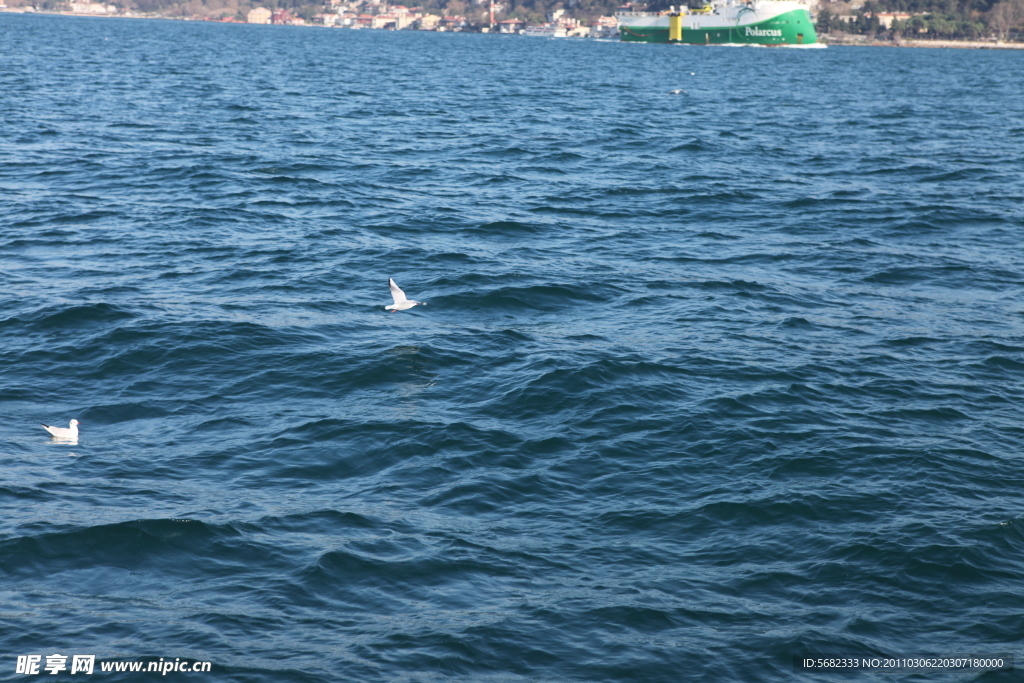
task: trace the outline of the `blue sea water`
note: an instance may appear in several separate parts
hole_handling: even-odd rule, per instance
[[[1024,52],[829,47],[825,50],[678,47],[477,35],[381,32],[0,14],[0,633],[0,680],[77,677],[16,675],[17,655],[94,654],[98,660],[209,660],[211,674],[169,674],[172,679],[232,681],[821,681],[879,677],[793,672],[796,653],[1017,653],[1024,635],[1024,95]],[[1020,672],[885,673],[885,681],[1013,681]],[[389,314],[388,277],[427,306]],[[53,442],[37,423],[63,425],[82,420],[78,444]],[[157,675],[100,673],[100,680],[149,680]]]

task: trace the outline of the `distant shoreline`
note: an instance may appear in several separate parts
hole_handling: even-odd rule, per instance
[[[839,36],[818,35],[818,42],[830,46],[849,46],[927,48],[984,49],[1015,50],[1024,50],[1024,42],[983,41],[931,40],[904,39],[891,41],[882,41],[850,36],[837,37]],[[60,16],[69,16],[103,18],[142,19],[161,19],[179,21],[192,21],[216,23],[229,23],[246,24],[247,22],[235,21],[225,22],[216,20],[136,14],[132,15],[116,14],[83,13],[37,10],[27,11],[20,8],[2,7],[0,13],[40,14]],[[319,28],[325,27],[314,24],[305,24],[304,26]]]
[[[883,41],[862,39],[840,38],[818,35],[819,41],[827,45],[886,47],[933,48],[978,49],[997,49],[1024,50],[1024,42],[987,41],[927,40],[904,39],[891,41]]]

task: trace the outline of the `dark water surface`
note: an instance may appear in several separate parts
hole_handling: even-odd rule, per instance
[[[1024,93],[1024,52],[874,49],[781,50],[652,46],[472,35],[371,32],[0,14],[0,671],[0,680],[15,680],[16,655],[93,653],[99,660],[173,658],[212,661],[214,673],[169,678],[228,681],[847,681],[851,677],[793,673],[793,653],[1018,653],[1024,633]],[[883,680],[1011,681],[1020,673],[888,674]],[[428,306],[389,314],[388,276]],[[63,424],[82,420],[79,444],[54,443],[36,423]],[[99,680],[152,680],[155,675],[99,674]]]

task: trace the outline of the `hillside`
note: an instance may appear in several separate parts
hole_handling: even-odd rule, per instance
[[[994,37],[1003,39],[1020,38],[1024,31],[1024,0],[871,0],[854,9],[854,3],[822,3],[817,14],[817,31],[822,34],[841,32],[882,37],[901,37],[959,39],[976,39]]]
[[[382,2],[337,2],[330,4],[300,0],[93,0],[117,7],[118,12],[131,12],[163,16],[202,19],[232,19],[244,21],[249,10],[259,6],[272,10],[286,10],[293,16],[309,19],[318,14],[346,9],[368,14],[379,14],[389,5]],[[587,21],[612,14],[621,3],[611,0],[501,0],[495,0],[497,20],[513,18],[522,19],[532,24],[545,23],[550,12],[562,8],[567,16]],[[427,13],[443,16],[465,16],[471,25],[482,25],[488,22],[488,3],[471,0],[406,0],[407,6],[420,8]],[[45,11],[71,11],[71,0],[6,0],[9,7],[32,6]],[[89,0],[75,0],[83,3]]]

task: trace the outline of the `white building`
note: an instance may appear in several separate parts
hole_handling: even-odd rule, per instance
[[[74,3],[70,3],[71,12],[79,14],[113,14],[117,12],[117,8],[112,5],[105,5],[97,3]]]
[[[247,15],[247,22],[251,24],[270,24],[272,14],[270,10],[262,7],[258,7],[251,10]]]

